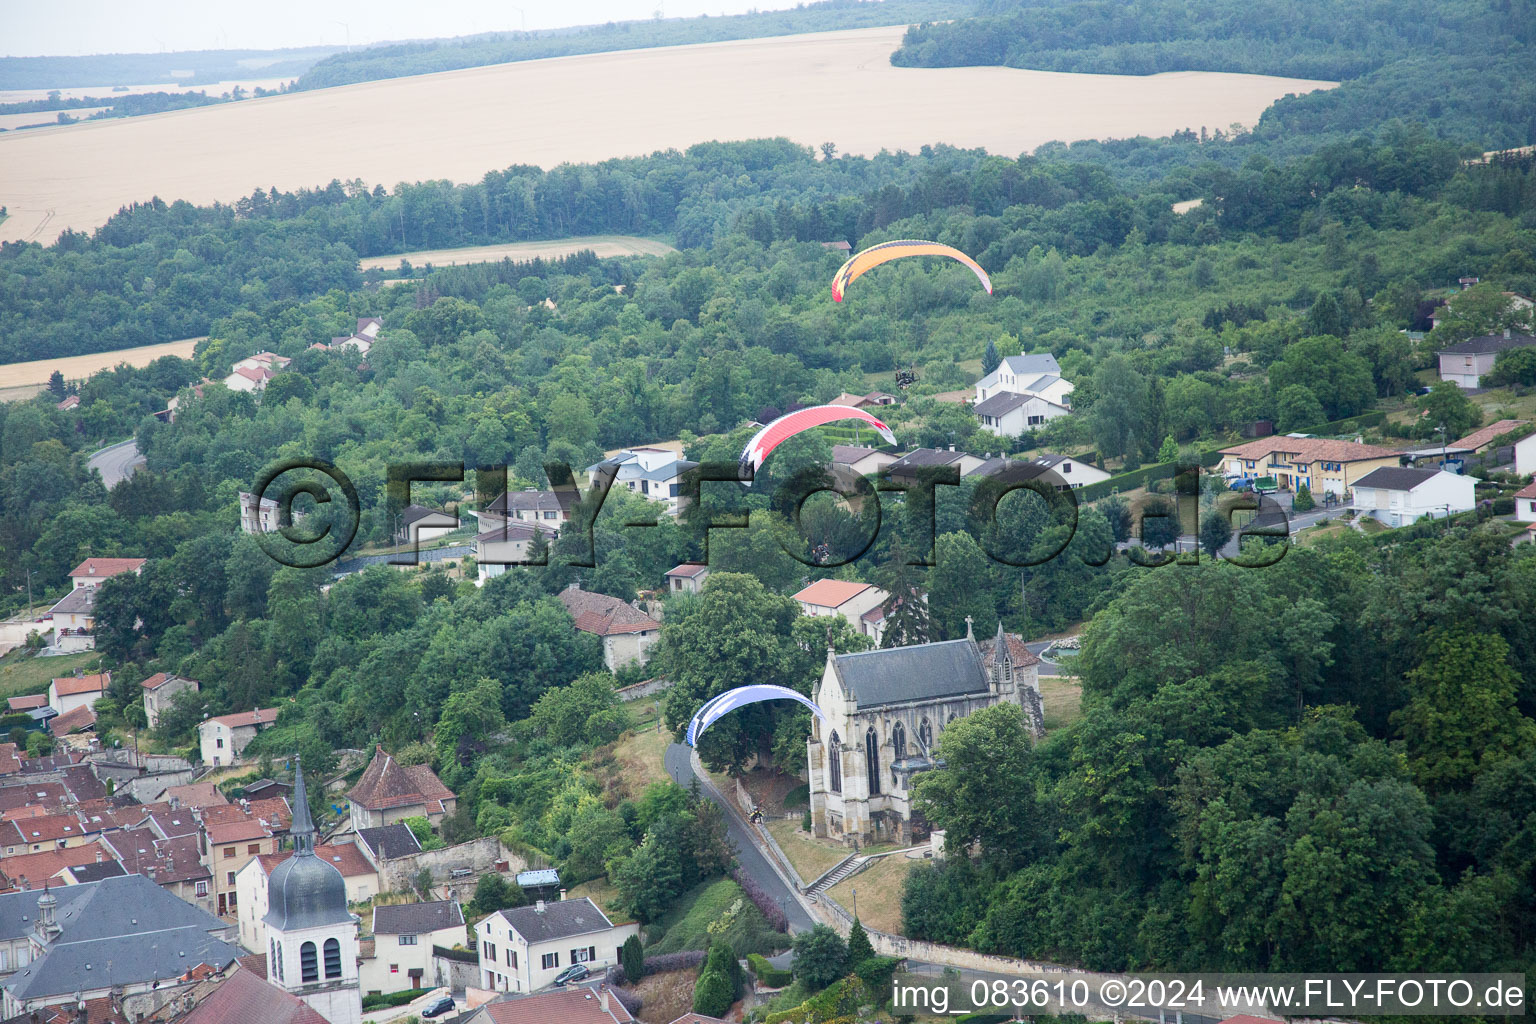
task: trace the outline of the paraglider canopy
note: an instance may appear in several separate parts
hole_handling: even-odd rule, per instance
[[[887,262],[912,256],[934,255],[954,259],[970,268],[988,293],[992,293],[992,285],[986,272],[975,260],[959,250],[944,244],[921,240],[894,240],[869,247],[847,260],[832,279],[832,294],[834,301],[841,302],[848,285],[868,270]]]
[[[757,471],[775,448],[788,439],[813,427],[845,419],[856,419],[874,427],[889,444],[896,444],[895,435],[885,423],[864,410],[842,405],[821,405],[795,411],[775,419],[760,430],[749,440],[741,456],[741,466]]]
[[[766,684],[755,684],[729,690],[706,702],[695,714],[689,724],[686,734],[686,743],[696,748],[698,737],[723,716],[748,704],[779,699],[792,699],[806,706],[823,722],[827,721],[825,714],[813,701],[796,691],[781,686]]]

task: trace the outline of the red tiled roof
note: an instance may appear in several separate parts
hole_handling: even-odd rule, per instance
[[[20,754],[20,748],[14,743],[0,743],[0,775],[8,775],[22,771],[22,762]]]
[[[811,584],[792,596],[793,600],[822,607],[836,608],[869,589],[873,585],[865,583],[830,579],[823,579]]]
[[[374,874],[376,870],[355,843],[349,843],[328,844],[315,847],[314,855],[333,864],[343,876],[348,878]],[[293,855],[293,851],[286,850],[274,853],[259,855],[257,859],[260,863],[262,872],[269,875],[275,867]]]
[[[280,708],[269,708],[252,711],[244,711],[215,717],[206,720],[205,724],[217,722],[231,728],[249,727],[253,725],[267,726],[273,724],[279,713]]]
[[[142,681],[141,687],[146,690],[155,690],[166,683],[176,679],[196,683],[192,680],[187,680],[174,674],[170,674],[162,672],[158,672]]]
[[[115,558],[93,557],[86,559],[68,574],[71,578],[82,577],[97,579],[109,578],[120,573],[139,569],[145,562],[145,558]]]
[[[164,799],[168,802],[174,798],[183,807],[198,807],[203,808],[228,804],[228,799],[214,782],[201,782],[169,787],[164,794]]]
[[[79,838],[99,829],[83,824],[78,814],[67,812],[30,817],[5,823],[0,829],[0,841],[7,843],[50,843],[60,839]]]
[[[1277,452],[1293,455],[1293,462],[1308,463],[1320,460],[1335,462],[1351,462],[1387,458],[1400,454],[1399,450],[1361,444],[1355,442],[1317,438],[1294,438],[1283,435],[1274,435],[1220,450],[1220,454],[1256,460]]]
[[[24,785],[0,787],[0,812],[8,813],[24,807],[34,806],[62,808],[71,801],[68,792],[62,782],[29,782]]]
[[[1501,419],[1451,443],[1448,447],[1455,448],[1466,448],[1475,451],[1486,445],[1496,437],[1524,425],[1527,421],[1511,419]]]
[[[629,1024],[634,1020],[616,997],[609,995],[607,1012],[601,1009],[599,996],[594,988],[578,987],[530,996],[500,1000],[483,1005],[478,1012],[494,1024],[583,1024]]]
[[[348,794],[348,800],[371,811],[453,799],[454,795],[435,775],[427,765],[400,766],[381,746],[377,746],[375,755],[357,784]]]
[[[47,705],[47,694],[35,694],[32,695],[8,697],[8,709],[13,712],[37,709]]]
[[[110,683],[110,673],[100,673],[88,675],[53,678],[52,683],[55,691],[59,696],[76,695],[104,691]]]
[[[119,1008],[115,1007],[111,996],[85,999],[85,1017],[83,1021],[77,1014],[73,1001],[46,1007],[29,1012],[26,1016],[12,1019],[26,1021],[30,1024],[128,1024],[128,1020]]]
[[[326,1018],[302,1000],[265,980],[254,971],[243,968],[233,973],[197,1004],[190,1013],[180,1019],[179,1024],[328,1024]],[[240,958],[241,965],[249,958]]]
[[[17,887],[22,879],[26,879],[29,884],[38,887],[66,868],[96,863],[98,854],[104,852],[110,857],[110,850],[105,851],[98,843],[89,843],[81,846],[22,854],[0,858],[0,875],[10,886]]]
[[[624,634],[659,629],[660,625],[657,621],[625,601],[606,595],[585,591],[572,586],[565,589],[558,596],[575,621],[575,627],[579,630],[601,636]]]
[[[708,565],[701,563],[683,563],[666,572],[665,576],[675,576],[687,578],[691,578],[700,574],[708,569]]]
[[[59,737],[94,726],[97,716],[91,708],[86,706],[80,706],[50,720],[48,727],[53,736]]]
[[[269,838],[271,834],[270,830],[258,821],[248,820],[224,823],[207,827],[207,834],[209,842],[216,845]]]
[[[279,832],[285,831],[291,823],[291,809],[283,797],[271,797],[247,801],[245,805],[227,803],[203,807],[201,814],[205,826],[209,826],[247,820],[263,821],[273,830]]]
[[[1515,493],[1514,497],[1518,499],[1527,499],[1536,498],[1536,482],[1523,488]]]
[[[237,959],[242,970],[250,971],[260,978],[265,978],[267,973],[267,953],[252,953]]]

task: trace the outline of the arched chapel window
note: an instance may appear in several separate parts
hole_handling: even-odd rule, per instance
[[[869,795],[873,796],[881,793],[881,777],[879,763],[879,740],[872,726],[868,730],[865,738],[868,782],[869,786]]]
[[[842,749],[838,733],[834,730],[831,735],[829,750],[828,772],[829,776],[829,788],[831,792],[840,794],[842,790],[842,767],[841,763]]]

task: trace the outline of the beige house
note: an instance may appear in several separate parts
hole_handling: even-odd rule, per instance
[[[868,447],[851,445],[834,445],[832,449],[832,463],[834,471],[838,469],[844,469],[856,476],[867,476],[875,474],[881,469],[896,461],[897,457],[891,453]]]
[[[462,910],[457,900],[379,905],[373,908],[371,927],[373,940],[371,956],[366,944],[361,952],[360,985],[363,996],[439,985],[432,966],[432,949],[434,945],[450,948],[467,945],[467,934]]]
[[[354,829],[375,828],[396,823],[410,817],[425,817],[434,828],[439,827],[444,817],[453,813],[457,799],[426,764],[403,766],[380,746],[376,746],[375,755],[357,784],[348,794],[351,821]]]
[[[660,622],[631,604],[610,596],[581,590],[579,584],[573,583],[559,594],[559,598],[573,618],[577,629],[602,638],[605,664],[612,672],[632,663],[645,664],[649,657],[649,652],[660,637]]]
[[[506,520],[482,512],[479,516],[481,531],[475,539],[478,584],[503,573],[512,565],[528,563],[536,534],[542,534],[547,542],[553,544],[559,527],[541,522]]]
[[[238,923],[238,939],[241,945],[254,952],[262,952],[269,948],[265,918],[270,908],[268,885],[271,873],[280,864],[294,855],[292,849],[253,857],[236,875],[236,903],[234,908]],[[331,864],[343,875],[347,901],[354,904],[370,900],[380,893],[378,873],[355,844],[347,842],[315,846],[313,855]]]
[[[809,585],[791,597],[800,605],[802,613],[808,616],[843,616],[857,631],[867,633],[864,616],[872,610],[880,608],[889,596],[886,591],[870,584],[832,579],[823,579]]]
[[[709,567],[701,563],[683,563],[665,573],[667,591],[673,593],[700,593],[709,574]]]
[[[225,715],[203,721],[198,727],[201,757],[204,764],[215,767],[237,764],[244,749],[258,733],[274,724],[280,709],[268,708]]]
[[[211,875],[215,912],[219,917],[235,916],[238,904],[238,875],[243,868],[257,857],[276,853],[278,844],[271,829],[258,820],[251,819],[210,825],[204,828],[205,844],[204,863]]]
[[[178,693],[186,691],[198,692],[200,684],[196,681],[175,675],[159,672],[142,681],[141,685],[147,722],[151,730],[157,726],[161,713],[170,706],[172,698]]]
[[[103,581],[124,572],[132,572],[137,576],[141,571],[146,559],[142,558],[106,558],[94,557],[86,559],[68,575],[73,588],[96,587]]]
[[[110,673],[88,674],[51,679],[48,690],[48,705],[58,712],[61,716],[78,708],[90,708],[104,695],[111,679]]]
[[[475,925],[482,987],[497,992],[533,993],[550,986],[562,971],[581,963],[596,974],[617,963],[619,950],[627,938],[638,933],[638,924],[614,925],[590,899],[584,898],[547,903],[541,900],[531,906],[506,909],[490,915]]]
[[[1043,711],[1037,675],[1039,661],[1018,636],[1004,633],[1000,623],[994,638],[979,642],[971,635],[963,639],[837,655],[829,649],[825,670],[814,697],[828,720],[813,719],[807,748],[812,824],[815,834],[851,843],[911,842],[927,835],[927,825],[914,810],[910,799],[911,777],[934,766],[933,747],[947,725],[977,710],[1003,702],[1020,705],[1031,733],[1043,736]]]
[[[1223,472],[1227,479],[1251,482],[1264,477],[1273,477],[1282,490],[1291,491],[1306,485],[1314,495],[1331,494],[1342,498],[1363,477],[1377,469],[1398,467],[1401,460],[1399,451],[1348,441],[1275,435],[1221,450]]]

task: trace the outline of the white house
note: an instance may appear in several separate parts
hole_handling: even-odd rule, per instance
[[[237,366],[224,380],[225,386],[232,391],[254,393],[263,390],[268,382],[277,374],[268,367]]]
[[[104,695],[111,679],[110,673],[90,674],[51,679],[48,690],[48,705],[61,715],[82,707],[89,708]]]
[[[808,616],[842,616],[859,632],[874,635],[866,626],[864,615],[881,607],[890,594],[872,584],[824,578],[809,585],[791,597],[800,605],[802,613]]]
[[[1059,476],[1067,488],[1076,489],[1111,479],[1111,474],[1089,463],[1067,456],[1056,454],[1044,454],[1032,460],[1033,464],[1041,466],[1052,471]]]
[[[459,520],[457,516],[421,505],[410,504],[400,514],[400,525],[396,535],[397,542],[412,546],[441,537],[458,528]]]
[[[370,957],[365,945],[360,966],[360,985],[363,994],[388,993],[431,986],[438,984],[431,966],[433,945],[449,948],[465,945],[467,940],[464,917],[458,901],[449,900],[375,906],[372,912],[373,951]]]
[[[198,725],[202,763],[213,767],[237,764],[243,750],[259,731],[269,727],[275,722],[280,709],[270,708],[235,713],[208,719]]]
[[[1448,515],[1471,510],[1475,504],[1475,482],[1472,478],[1436,469],[1415,469],[1398,467],[1377,469],[1355,482],[1352,508],[1360,515],[1369,516],[1390,527],[1409,525],[1423,518],[1442,518]]]
[[[1536,484],[1526,486],[1514,495],[1515,505],[1515,516],[1518,521],[1530,523],[1536,523]]]
[[[73,653],[94,649],[94,607],[96,592],[95,587],[80,587],[72,590],[55,604],[45,613],[44,618],[52,623],[54,631],[53,648],[59,651]]]
[[[1536,432],[1518,441],[1514,444],[1515,464],[1515,471],[1521,475],[1536,475]]]
[[[683,563],[665,573],[667,591],[674,593],[700,593],[709,573],[709,567],[701,563]]]
[[[85,559],[82,563],[69,573],[72,588],[95,587],[105,580],[124,572],[132,572],[137,576],[141,571],[146,559],[142,558],[108,558],[94,557]]]
[[[665,505],[668,513],[676,516],[681,509],[682,474],[696,467],[696,463],[681,458],[672,450],[660,448],[641,447],[621,451],[618,455],[587,468],[589,479],[604,465],[612,465],[616,469],[613,487],[622,487]]]
[[[478,584],[506,572],[510,565],[528,562],[536,534],[542,534],[547,542],[552,544],[558,532],[558,527],[540,522],[527,522],[503,519],[481,512],[478,517],[482,529],[475,539]]]
[[[975,400],[978,404],[1001,393],[1037,395],[1059,405],[1070,405],[1069,396],[1075,387],[1061,377],[1061,368],[1052,354],[1044,354],[1012,356],[1003,359],[996,370],[976,382]]]
[[[618,962],[618,951],[628,937],[638,934],[637,923],[616,925],[587,897],[502,910],[483,919],[475,926],[482,987],[497,992],[533,993],[550,985],[561,972],[577,964],[585,964],[595,974]]]
[[[1015,393],[1002,391],[975,405],[972,410],[982,428],[998,436],[1015,437],[1054,419],[1071,414],[1070,407],[1040,395]]]

